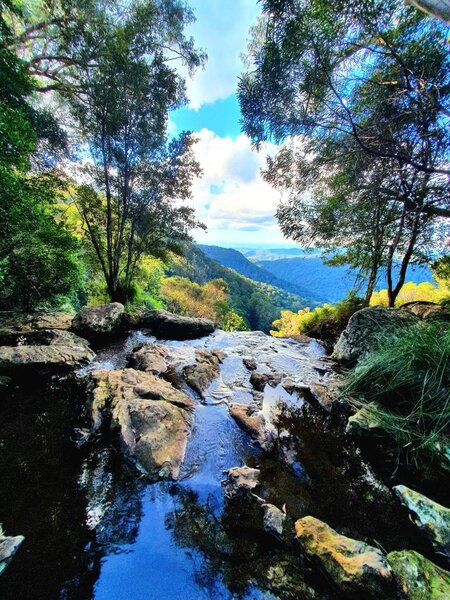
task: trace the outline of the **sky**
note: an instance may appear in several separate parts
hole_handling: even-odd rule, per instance
[[[245,50],[249,31],[260,13],[260,6],[256,0],[189,0],[198,20],[188,28],[186,33],[194,37],[198,46],[207,52],[208,60],[204,69],[197,71],[193,77],[187,80],[188,105],[171,113],[169,127],[170,134],[175,135],[184,130],[191,130],[197,134],[196,154],[203,170],[203,176],[194,183],[192,204],[195,208],[197,216],[208,227],[206,232],[199,230],[193,232],[194,238],[201,243],[231,247],[262,245],[278,246],[284,244],[295,245],[283,239],[274,215],[279,199],[279,193],[261,179],[260,170],[265,164],[265,156],[276,153],[276,147],[269,144],[258,153],[252,149],[249,139],[240,130],[240,112],[236,92],[238,78],[243,69],[240,56]]]

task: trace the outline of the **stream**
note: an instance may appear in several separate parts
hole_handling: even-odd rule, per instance
[[[257,528],[245,506],[230,506],[225,502],[222,483],[226,469],[244,465],[260,468],[264,499],[287,512],[289,522],[311,514],[345,534],[388,550],[417,546],[414,533],[357,449],[326,418],[295,393],[291,395],[279,384],[267,385],[259,400],[276,440],[274,451],[264,452],[237,425],[227,412],[229,403],[248,404],[256,399],[242,358],[255,358],[261,373],[282,373],[297,384],[326,383],[334,378],[320,344],[273,338],[258,332],[227,333],[219,331],[208,337],[188,342],[164,342],[177,366],[193,363],[196,348],[219,349],[225,353],[219,378],[215,379],[201,400],[185,383],[183,388],[196,402],[193,427],[179,481],[150,484],[122,459],[113,446],[100,442],[78,450],[71,439],[85,409],[82,385],[68,378],[20,382],[0,404],[0,518],[6,532],[25,535],[25,541],[0,581],[0,597],[4,600],[132,600],[157,599],[184,600],[221,599],[331,599],[340,597],[317,569],[302,557],[295,543],[284,545]],[[138,332],[99,351],[93,364],[77,373],[80,381],[92,369],[124,369],[129,352],[142,341],[156,341],[150,336]]]

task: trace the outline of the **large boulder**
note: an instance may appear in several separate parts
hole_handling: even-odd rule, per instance
[[[122,370],[101,370],[92,372],[88,389],[90,394],[92,423],[91,435],[108,427],[122,455],[153,481],[166,478],[177,480],[184,457],[187,441],[192,424],[193,401],[184,393],[174,388],[171,384],[152,374],[132,369]]]
[[[317,561],[339,589],[356,597],[377,599],[391,596],[394,587],[392,570],[383,553],[378,549],[360,541],[349,538],[339,534],[325,523],[311,516],[307,516],[297,521],[295,525],[296,536],[306,554]]]
[[[86,307],[77,313],[73,319],[71,328],[75,333],[92,341],[98,341],[112,336],[120,331],[123,325],[124,313],[124,307],[121,303],[116,302],[90,307]]]
[[[395,577],[398,583],[399,591],[399,597],[403,600],[447,600],[450,596],[450,573],[434,564],[420,554],[414,551],[403,550],[391,552],[387,555],[387,559],[393,571]]]
[[[333,357],[343,363],[351,365],[355,363],[371,350],[376,342],[376,336],[382,331],[393,327],[409,325],[417,322],[417,317],[405,310],[380,307],[368,307],[358,311],[352,315],[345,330],[343,331],[334,348]]]
[[[400,502],[408,511],[413,522],[423,534],[431,543],[435,552],[446,560],[450,566],[450,509],[447,508],[435,502],[423,495],[403,485],[397,485],[392,489]]]
[[[5,536],[0,525],[0,575],[3,573],[7,566],[18,549],[23,542],[25,538],[21,535],[15,536]]]
[[[206,319],[192,318],[173,314],[163,310],[150,310],[140,316],[134,327],[149,329],[153,335],[159,339],[163,339],[184,340],[200,338],[212,334],[215,328],[213,323]]]

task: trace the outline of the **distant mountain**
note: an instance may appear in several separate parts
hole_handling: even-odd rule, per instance
[[[208,257],[199,247],[192,244],[186,244],[184,248],[185,257],[179,260],[171,266],[165,275],[186,277],[192,281],[202,284],[209,280],[219,278],[223,279],[227,282],[230,292],[230,303],[233,309],[246,319],[251,329],[268,332],[273,321],[278,318],[282,309],[296,311],[312,303],[275,286],[252,280],[239,274],[234,270]]]
[[[265,270],[270,272],[279,279],[286,279],[294,286],[301,286],[307,296],[310,290],[324,302],[336,302],[342,300],[353,287],[356,274],[346,267],[338,267],[325,265],[319,257],[312,255],[301,257],[258,261],[258,265]],[[407,273],[406,281],[418,283],[425,281],[433,282],[430,269],[425,266],[409,266]],[[382,289],[386,287],[385,278],[381,272],[380,282],[376,289]]]
[[[223,265],[233,269],[240,274],[252,280],[270,285],[307,299],[310,305],[315,305],[322,300],[313,289],[308,289],[297,282],[295,283],[290,280],[277,276],[272,272],[247,259],[241,252],[235,249],[227,248],[216,246],[199,244],[198,246],[209,258],[218,262]],[[256,255],[261,256],[261,250],[248,250],[249,253],[259,253]],[[295,248],[291,250],[303,252],[303,251]],[[277,252],[272,250],[269,252]]]

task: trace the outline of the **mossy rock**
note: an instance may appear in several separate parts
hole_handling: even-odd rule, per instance
[[[416,491],[402,485],[398,485],[393,488],[394,492],[401,504],[407,508],[411,515],[412,520],[417,527],[430,542],[435,552],[440,556],[445,558],[450,565],[450,509],[447,508],[437,503]]]
[[[319,562],[322,568],[339,589],[355,598],[392,598],[394,593],[394,583],[392,570],[384,555],[380,550],[365,543],[339,534],[325,523],[313,517],[309,516],[298,520],[295,525],[296,536],[306,554]]]
[[[404,551],[395,551],[388,554],[387,559],[391,566],[399,586],[399,592],[401,600],[448,600],[450,597],[450,573],[447,571],[437,566],[420,554],[414,551],[402,550]]]

